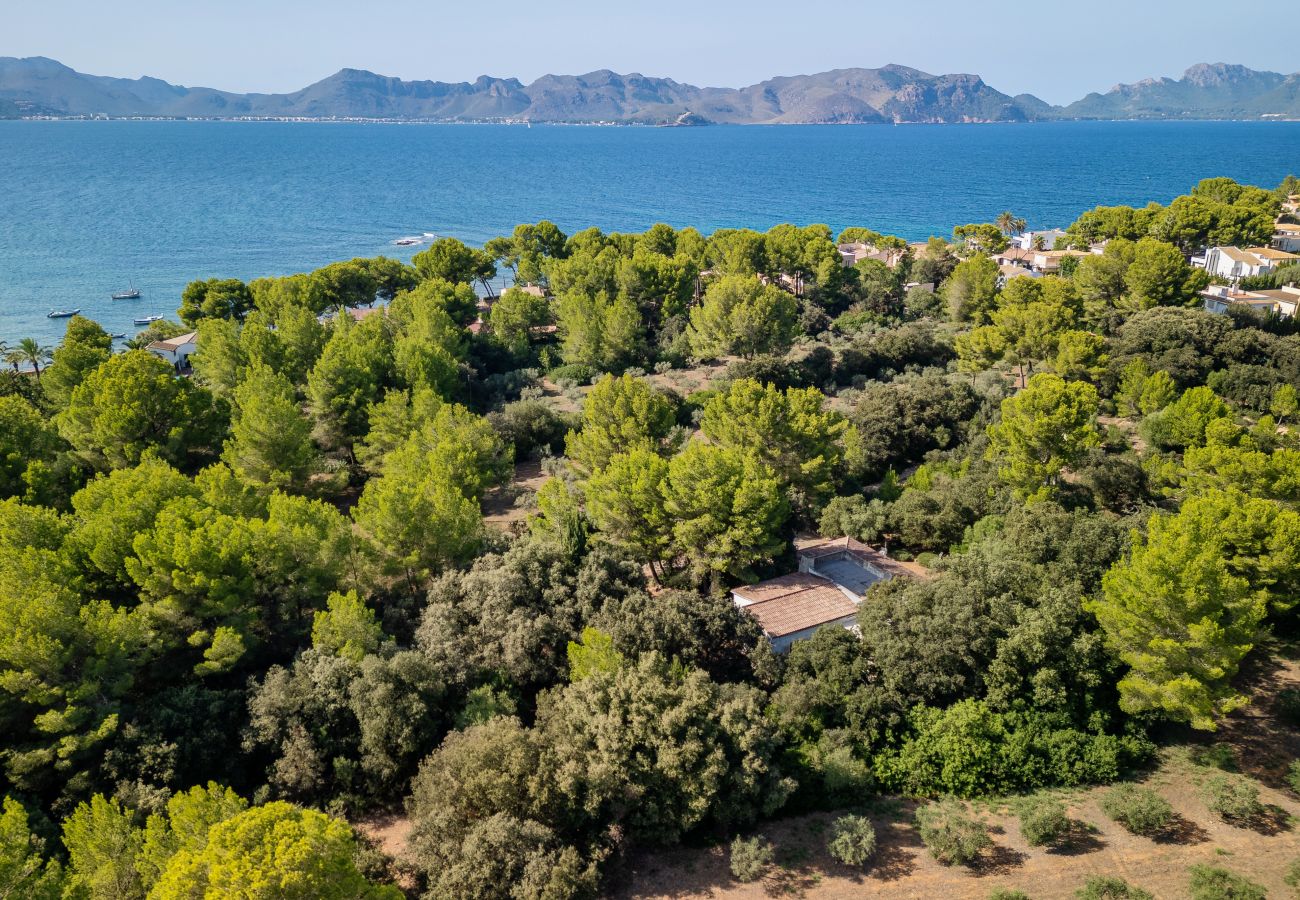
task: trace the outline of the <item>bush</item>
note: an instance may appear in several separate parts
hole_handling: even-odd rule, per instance
[[[1108,791],[1099,804],[1105,813],[1132,833],[1140,835],[1152,835],[1166,827],[1174,814],[1168,802],[1153,790],[1132,785],[1120,785]]]
[[[1054,843],[1068,832],[1070,825],[1064,804],[1053,798],[1041,797],[1027,800],[1019,811],[1021,833],[1030,846],[1044,846]]]
[[[857,867],[865,866],[876,852],[877,842],[875,830],[867,818],[856,815],[845,815],[833,822],[831,836],[826,846],[831,856],[845,865]]]
[[[993,844],[984,823],[971,817],[960,802],[953,800],[946,800],[922,807],[916,811],[916,820],[920,837],[935,859],[945,865],[965,865],[975,860],[983,850]]]
[[[1241,876],[1221,868],[1204,865],[1198,865],[1191,868],[1190,896],[1194,900],[1266,900],[1267,892],[1265,888]]]
[[[773,847],[763,836],[759,835],[748,839],[740,837],[735,838],[730,847],[730,871],[735,878],[743,882],[753,882],[761,878],[773,859]]]
[[[563,453],[565,436],[572,424],[540,400],[521,400],[507,405],[499,411],[490,413],[488,418],[499,435],[514,446],[516,460],[523,460],[543,450],[555,455]]]
[[[1030,896],[1019,890],[998,889],[989,894],[989,900],[1030,900]]]
[[[1244,777],[1222,774],[1214,776],[1207,781],[1204,788],[1204,797],[1209,809],[1225,821],[1234,822],[1245,822],[1257,817],[1263,810],[1257,786]]]
[[[1288,769],[1287,780],[1290,787],[1299,794],[1300,792],[1300,760],[1295,760]]]
[[[586,384],[597,374],[595,370],[588,366],[579,364],[570,364],[557,367],[548,373],[551,380],[561,388]]]
[[[1198,765],[1230,772],[1238,770],[1234,751],[1231,745],[1224,743],[1216,743],[1209,746],[1194,750],[1192,754],[1192,761]]]
[[[1284,881],[1294,889],[1297,897],[1300,897],[1300,858],[1298,858],[1289,865]]]
[[[1076,893],[1076,897],[1080,900],[1154,900],[1153,895],[1146,891],[1132,886],[1121,878],[1110,876],[1096,876],[1088,880],[1085,886]]]

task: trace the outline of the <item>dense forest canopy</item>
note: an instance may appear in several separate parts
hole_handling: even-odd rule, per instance
[[[0,394],[0,896],[117,898],[211,896],[263,879],[299,897],[401,896],[392,879],[433,898],[592,897],[626,849],[731,834],[779,811],[851,805],[879,793],[974,796],[1111,781],[1145,762],[1169,728],[1211,729],[1246,700],[1233,678],[1273,633],[1294,633],[1300,573],[1300,335],[1291,319],[1201,309],[1207,278],[1187,257],[1208,244],[1265,243],[1295,179],[1273,192],[1212,178],[1167,206],[1095,208],[1069,227],[1061,245],[1089,250],[1055,275],[1006,278],[992,258],[1022,226],[1011,214],[917,246],[858,227],[836,236],[823,226],[701,232],[658,225],[639,235],[525,224],[477,249],[443,238],[412,260],[359,259],[280,279],[195,281],[184,291],[176,322],[158,322],[120,353],[96,323],[74,316],[58,349],[18,344]],[[793,569],[793,536],[855,537],[929,568],[931,578],[898,578],[870,589],[853,630],[828,626],[780,656],[727,590]],[[347,820],[403,808],[414,824],[408,852],[396,867],[357,839]],[[148,349],[148,343],[194,329],[199,338],[184,372]],[[846,266],[837,242],[881,251]],[[534,492],[515,475],[528,467],[548,476]],[[514,285],[495,298],[488,286],[504,270]]]

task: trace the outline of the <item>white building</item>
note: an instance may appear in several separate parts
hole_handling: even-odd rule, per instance
[[[1300,260],[1300,256],[1274,248],[1260,248],[1212,247],[1207,250],[1204,259],[1204,268],[1212,275],[1235,282],[1243,278],[1266,274],[1276,267],[1288,262]]]
[[[809,546],[799,551],[797,572],[734,589],[732,595],[735,604],[757,620],[776,651],[785,653],[794,641],[811,637],[816,630],[824,626],[855,627],[857,608],[871,584],[901,575],[925,577],[927,573],[922,567],[898,561],[848,537]]]
[[[1279,223],[1275,227],[1275,233],[1271,242],[1273,248],[1289,253],[1300,253],[1300,225],[1296,224]]]
[[[179,370],[187,367],[189,357],[196,351],[198,333],[195,331],[164,340],[152,342],[145,348],[150,352],[166,360]]]
[[[1067,232],[1057,229],[1038,231],[1029,231],[1023,232],[1011,238],[1012,245],[1023,250],[1034,250],[1038,249],[1049,250],[1055,249],[1056,241],[1068,238]]]
[[[1204,301],[1204,308],[1208,311],[1221,314],[1226,313],[1231,306],[1240,306],[1278,315],[1287,318],[1293,318],[1300,309],[1300,286],[1289,285],[1278,289],[1247,291],[1221,285],[1212,285],[1201,294]]]

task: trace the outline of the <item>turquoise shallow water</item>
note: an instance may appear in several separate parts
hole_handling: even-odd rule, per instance
[[[1300,168],[1300,123],[1058,123],[1025,125],[724,127],[691,129],[188,122],[0,122],[0,339],[58,340],[64,323],[44,317],[48,309],[78,307],[113,331],[130,331],[133,316],[174,313],[183,284],[196,277],[253,277],[307,270],[336,259],[383,253],[407,259],[415,250],[391,246],[395,238],[429,231],[478,243],[523,221],[551,218],[563,228],[642,229],[660,220],[677,226],[766,228],[780,222],[862,225],[916,239],[1011,209],[1035,227],[1063,225],[1094,204],[1165,202],[1203,177],[1225,175],[1270,187]],[[145,293],[140,301],[110,302],[109,293],[133,284]]]

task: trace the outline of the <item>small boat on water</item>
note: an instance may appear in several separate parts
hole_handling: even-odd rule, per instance
[[[149,315],[151,316],[138,317],[133,320],[133,324],[138,325],[148,325],[163,319],[163,315]]]
[[[69,310],[51,310],[47,315],[47,317],[52,319],[63,318],[68,318],[76,315],[80,313],[80,308]]]
[[[111,299],[115,301],[122,300],[139,299],[142,295],[141,290],[132,287],[124,291],[119,291],[111,294]]]
[[[397,246],[411,246],[418,245],[423,243],[423,239],[418,237],[405,237],[393,241],[393,244]]]

